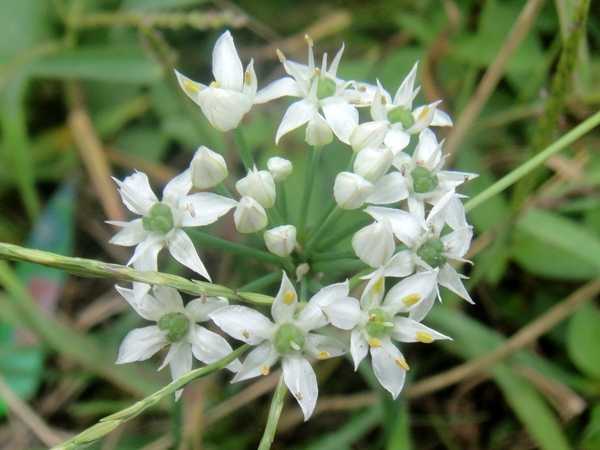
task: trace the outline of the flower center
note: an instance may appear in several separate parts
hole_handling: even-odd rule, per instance
[[[321,76],[318,78],[317,95],[318,99],[322,99],[333,96],[336,91],[336,85],[335,81],[327,77]]]
[[[418,166],[413,169],[411,173],[411,177],[413,182],[413,188],[414,192],[419,193],[427,193],[433,191],[438,185],[438,180],[437,176],[425,168],[420,166]]]
[[[429,265],[434,268],[439,267],[445,263],[447,259],[444,255],[444,246],[443,242],[439,239],[430,239],[420,246],[420,247],[417,251],[417,255]]]
[[[170,207],[163,203],[155,203],[151,208],[148,214],[143,219],[143,227],[146,231],[164,234],[168,233],[172,229],[174,224],[173,215]]]
[[[280,326],[275,334],[274,345],[279,354],[283,355],[299,351],[303,349],[305,341],[305,337],[303,331],[293,324],[287,323]]]
[[[189,328],[189,319],[183,313],[177,312],[172,312],[164,315],[159,319],[158,324],[159,329],[166,332],[168,340],[172,343],[178,342],[186,336]]]
[[[381,338],[387,336],[391,333],[393,327],[392,316],[380,308],[374,308],[369,311],[369,316],[368,321],[366,325],[366,330],[370,337],[377,338]]]
[[[387,115],[388,119],[391,123],[401,123],[404,129],[408,129],[414,125],[415,121],[411,111],[403,106],[399,106],[390,110]]]

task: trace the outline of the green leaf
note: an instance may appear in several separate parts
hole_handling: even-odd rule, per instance
[[[0,28],[2,31],[2,39],[0,39],[0,64],[14,56],[22,55],[28,49],[48,37],[50,33],[49,8],[50,2],[35,0],[20,0],[18,1],[4,1],[0,2]]]
[[[598,344],[600,341],[600,310],[592,304],[586,304],[576,312],[569,322],[567,338],[567,349],[570,358],[577,368],[587,375],[600,380],[600,353],[598,350]]]
[[[597,276],[600,272],[600,239],[581,225],[571,220],[557,214],[541,210],[531,209],[516,225],[516,230],[511,248],[511,253],[515,260],[527,270],[535,274],[564,279],[587,279]]]
[[[581,449],[600,449],[600,403],[593,406],[591,411],[589,423],[587,425],[584,432],[582,442],[580,446]]]
[[[68,79],[80,79],[129,83],[151,83],[160,79],[162,75],[161,67],[154,61],[149,58],[137,47],[116,46],[84,47],[73,49],[67,49],[47,56],[31,64],[30,71],[35,76]]]

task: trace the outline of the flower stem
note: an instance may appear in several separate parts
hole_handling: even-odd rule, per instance
[[[324,234],[331,225],[333,223],[338,220],[339,216],[345,211],[337,206],[328,214],[328,215],[324,221],[322,221],[320,225],[308,241],[305,250],[305,254],[309,255]]]
[[[274,439],[278,423],[285,401],[287,390],[284,380],[283,375],[282,375],[279,380],[278,384],[274,393],[269,412],[267,423],[257,450],[270,450],[272,444]]]
[[[600,124],[600,111],[598,111],[539,153],[509,173],[492,185],[474,197],[465,204],[465,208],[468,212],[473,209],[490,198],[498,194],[528,174],[533,170],[542,164],[551,156],[564,149],[585,134]]]
[[[330,261],[325,261],[315,262],[311,268],[314,273],[323,272],[327,274],[334,273],[347,272],[351,272],[364,269],[366,264],[356,258],[350,259],[343,258],[345,259],[341,259]]]
[[[80,276],[110,278],[118,280],[168,286],[192,295],[222,296],[230,299],[260,304],[269,304],[273,301],[272,297],[261,294],[246,292],[238,292],[224,286],[196,280],[190,280],[176,275],[158,272],[146,271],[139,271],[125,266],[89,259],[69,257],[49,252],[32,249],[5,243],[0,243],[0,259],[19,261],[26,261],[60,269]]]
[[[53,448],[53,450],[64,450],[75,449],[93,442],[101,438],[113,430],[120,425],[139,415],[145,410],[157,404],[160,400],[182,388],[190,382],[194,380],[208,375],[224,368],[250,347],[245,343],[225,357],[211,364],[191,371],[147,397],[135,403],[131,406],[101,419],[99,422],[70,439],[59,445]]]
[[[277,194],[276,203],[277,201],[276,207],[285,224],[288,220],[287,200],[286,193],[284,183],[279,183],[277,187]]]
[[[307,215],[313,188],[315,174],[318,168],[318,164],[320,157],[320,147],[315,147],[311,149],[311,160],[310,164],[306,169],[304,183],[304,188],[301,205],[300,214],[298,221],[297,233],[301,240],[304,238],[304,234],[306,223]]]
[[[240,152],[240,158],[246,170],[250,170],[254,164],[252,154],[246,140],[240,127],[238,126],[234,131],[235,141],[237,145]]]
[[[333,233],[329,238],[322,241],[316,248],[319,249],[328,249],[333,247],[339,243],[339,242],[353,234],[370,223],[371,219],[364,218],[341,229],[337,233]]]
[[[240,291],[255,291],[270,286],[275,283],[281,279],[281,273],[277,272],[273,272],[252,281],[239,288]]]
[[[343,251],[336,251],[320,253],[316,253],[311,257],[311,261],[315,262],[320,261],[330,261],[340,259],[353,258],[356,256],[354,252],[350,250]]]

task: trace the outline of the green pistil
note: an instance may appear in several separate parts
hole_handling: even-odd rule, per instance
[[[319,76],[317,83],[318,83],[317,90],[317,97],[320,99],[328,98],[334,95],[336,91],[336,85],[335,81],[329,78],[323,76]]]
[[[166,332],[168,340],[172,343],[178,342],[186,336],[189,328],[189,319],[183,313],[173,312],[164,315],[159,319],[158,324],[159,329]]]
[[[446,258],[443,253],[444,251],[444,246],[443,242],[439,239],[430,239],[423,244],[417,251],[417,255],[429,265],[434,268],[440,267],[442,265],[446,263]]]
[[[146,231],[164,234],[168,233],[174,226],[173,214],[169,206],[163,203],[155,203],[151,208],[148,214],[143,219],[143,226]]]
[[[414,125],[415,121],[411,111],[403,106],[399,106],[389,111],[387,115],[388,119],[391,123],[401,123],[404,129],[408,129]]]
[[[375,308],[369,311],[369,316],[368,321],[366,326],[366,330],[370,337],[379,338],[385,337],[390,335],[393,327],[392,318],[390,315],[380,308]]]
[[[303,332],[297,326],[287,323],[280,326],[275,335],[274,342],[274,346],[279,354],[284,355],[302,350],[305,342],[305,337]]]
[[[420,166],[418,166],[413,169],[411,173],[411,177],[413,181],[413,188],[414,192],[419,193],[427,193],[433,191],[438,185],[438,180],[437,176],[425,168]]]

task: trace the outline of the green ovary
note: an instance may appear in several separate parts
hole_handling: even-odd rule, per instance
[[[164,234],[168,233],[173,228],[174,224],[173,215],[170,207],[163,203],[156,203],[151,208],[148,214],[143,219],[143,226],[146,231]]]
[[[408,129],[414,125],[415,121],[411,111],[403,106],[398,106],[387,113],[388,120],[392,123],[401,123],[404,129]]]
[[[320,77],[317,82],[318,82],[317,91],[317,96],[320,100],[334,95],[336,91],[336,85],[335,81],[329,78],[324,77]]]
[[[369,311],[369,316],[368,321],[366,325],[366,330],[370,337],[377,338],[381,338],[390,335],[393,327],[392,317],[386,312],[380,308],[375,308]]]
[[[445,264],[447,259],[444,255],[444,246],[443,242],[439,239],[430,239],[423,244],[417,251],[417,255],[429,265],[434,268],[440,267],[441,265]]]
[[[178,342],[186,336],[189,328],[189,320],[184,313],[173,312],[164,315],[159,319],[158,324],[159,329],[166,332],[168,340],[172,343]]]
[[[411,173],[411,177],[413,181],[413,188],[414,192],[419,193],[427,193],[433,191],[439,184],[437,176],[428,170],[420,166],[418,166],[413,169]]]
[[[305,337],[303,332],[295,325],[287,323],[280,326],[275,335],[274,342],[275,348],[279,354],[283,355],[302,350],[305,342]]]

